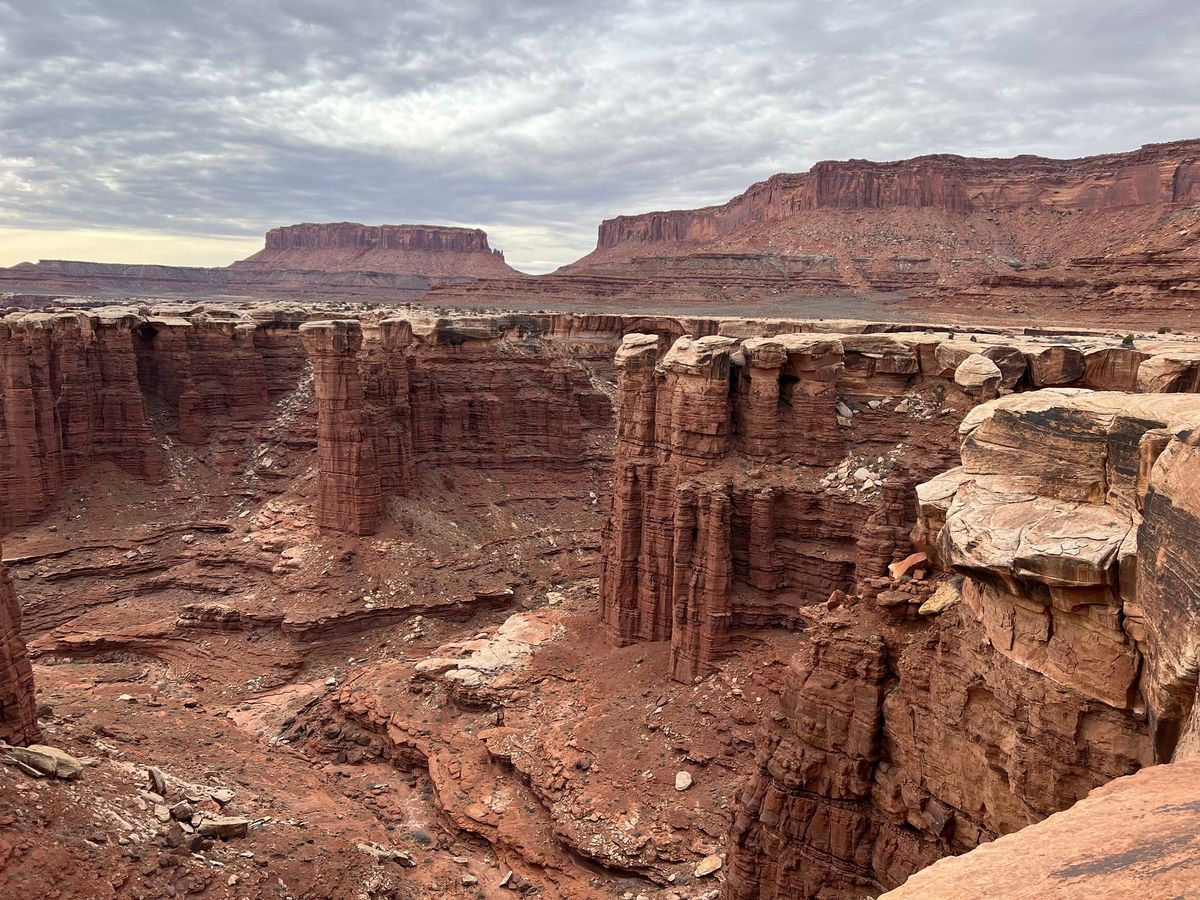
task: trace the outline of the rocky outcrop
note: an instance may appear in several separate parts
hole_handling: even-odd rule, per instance
[[[1200,420],[1200,402],[1195,395],[1143,395],[1058,388],[1011,395],[974,407],[960,425],[962,464],[917,488],[918,538],[937,564],[956,574],[937,591],[956,598],[928,604],[930,618],[899,618],[889,591],[868,602],[861,577],[851,610],[816,611],[807,617],[812,650],[796,656],[786,678],[784,717],[760,737],[758,772],[744,788],[731,836],[726,898],[848,896],[895,887],[931,862],[1024,828],[1076,803],[1091,790],[1154,761],[1193,754],[1196,651],[1189,604],[1194,600],[1195,481],[1190,436]],[[859,730],[853,738],[841,725],[837,710],[853,710]]]
[[[936,345],[924,335],[909,337],[836,334],[790,334],[742,340],[722,335],[679,339],[660,360],[657,339],[646,335],[628,335],[617,355],[617,443],[612,510],[604,534],[601,588],[602,620],[617,644],[671,639],[671,676],[687,682],[710,671],[736,629],[800,624],[805,608],[824,601],[835,591],[852,591],[856,576],[881,576],[889,563],[911,551],[912,512],[907,501],[913,484],[940,465],[939,437],[950,445],[953,423],[946,417],[918,430],[897,397],[922,382],[921,347]]]
[[[137,476],[153,480],[161,474],[161,453],[148,425],[130,336],[139,319],[123,311],[90,315],[75,313],[10,315],[0,320],[0,531],[36,518],[64,484],[78,477],[94,463],[110,462]]]
[[[300,329],[301,339],[314,367],[314,386],[318,410],[318,495],[316,503],[316,519],[321,527],[360,535],[373,533],[378,526],[381,504],[381,482],[376,440],[376,425],[367,410],[357,355],[362,346],[362,326],[355,320],[306,322]]]
[[[1140,653],[1127,631],[1142,618],[1135,573],[1121,570],[1136,565],[1138,535],[1155,457],[1164,448],[1159,436],[1200,424],[1200,409],[1194,395],[1136,395],[1056,389],[1005,398],[976,408],[963,422],[963,476],[938,537],[941,562],[968,576],[963,597],[982,623],[992,646],[999,652],[1061,684],[1119,709],[1137,706]]]
[[[913,489],[954,457],[957,442],[950,417],[999,392],[1024,391],[1049,383],[1104,387],[1116,382],[1137,386],[1139,368],[1180,353],[1172,341],[1135,350],[1109,340],[931,332],[842,333],[838,323],[796,323],[803,331],[760,337],[762,325],[725,322],[715,335],[681,338],[662,356],[659,335],[628,335],[617,354],[617,445],[612,512],[605,533],[601,590],[603,620],[615,642],[672,640],[672,675],[686,681],[709,671],[733,629],[795,623],[804,608],[885,573],[887,565],[912,550]],[[1080,436],[1072,433],[1040,448],[1036,458],[1058,472]],[[843,477],[862,468],[861,493],[833,489],[829,469],[841,465]],[[928,556],[937,558],[941,549],[934,545],[928,510],[917,536]],[[931,390],[930,403],[954,400],[932,417],[919,392]]]
[[[32,673],[21,632],[21,608],[6,568],[0,563],[0,741],[20,745],[32,742],[37,738],[36,707]]]
[[[911,877],[902,887],[883,895],[888,900],[985,900],[996,897],[1031,900],[1049,897],[1078,900],[1100,897],[1132,897],[1142,895],[1184,897],[1194,893],[1200,881],[1198,826],[1200,761],[1192,760],[1168,766],[1154,766],[1096,789],[1085,800],[1043,821],[956,858],[943,860]]]
[[[423,225],[390,225],[368,226],[357,223],[308,223],[272,229],[266,234],[265,249],[232,265],[234,269],[258,268],[291,270],[356,271],[419,275],[429,277],[514,275],[515,271],[505,263],[502,252],[489,248],[486,233],[479,229]]]

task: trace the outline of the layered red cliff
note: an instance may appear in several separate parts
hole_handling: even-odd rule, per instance
[[[516,884],[573,900],[638,876],[664,891],[721,886],[727,898],[859,897],[897,886],[923,866],[1038,822],[1151,761],[1183,759],[1197,747],[1195,616],[1200,352],[1194,339],[1139,334],[1131,347],[1112,334],[958,333],[875,324],[549,315],[430,318],[277,307],[222,309],[163,305],[59,317],[3,317],[4,429],[22,427],[61,461],[59,480],[26,501],[29,518],[54,514],[68,481],[89,475],[141,491],[156,460],[173,493],[145,513],[145,526],[92,544],[84,531],[135,513],[19,528],[7,540],[48,705],[42,728],[91,748],[99,721],[73,717],[81,706],[103,707],[155,762],[169,751],[163,730],[194,715],[238,729],[220,710],[258,702],[267,677],[295,698],[265,712],[287,750],[245,735],[195,768],[270,759],[273,815],[330,796],[317,778],[296,801],[273,768],[390,763],[430,777],[410,793],[395,782],[397,824],[420,813],[451,823],[413,878],[463,877],[449,847],[514,868]],[[0,579],[0,738],[29,739],[33,700],[9,583]],[[126,758],[103,755],[70,790],[117,789],[134,816]],[[95,687],[108,705],[69,696],[87,671],[70,664],[111,665],[117,681]],[[221,521],[163,523],[160,509],[209,504]],[[13,496],[27,460],[2,445],[0,481]],[[124,845],[74,837],[80,851],[109,865]],[[147,678],[124,654],[146,654],[170,676]],[[199,667],[222,691],[178,687]],[[509,602],[523,606],[503,627],[483,618]],[[697,861],[724,859],[724,866],[692,885]],[[597,539],[609,472],[614,476],[609,522]],[[256,828],[260,849],[295,830]],[[348,630],[356,630],[354,670],[343,668]],[[117,420],[136,438],[120,444],[110,432]],[[595,628],[596,563],[604,629]],[[318,697],[325,673],[344,684]],[[59,837],[41,825],[21,841]]]
[[[448,286],[435,290],[431,298],[442,303],[622,304],[644,308],[646,303],[753,303],[761,310],[802,297],[862,298],[875,294],[907,296],[909,308],[944,309],[972,323],[1037,313],[1065,320],[1094,321],[1160,315],[1168,326],[1177,324],[1180,311],[1194,314],[1200,307],[1200,140],[1184,140],[1131,151],[1063,161],[1032,156],[993,160],[940,155],[883,163],[855,160],[818,163],[807,173],[774,175],[720,206],[620,216],[600,224],[596,250],[554,274],[524,281]]]
[[[1137,347],[993,336],[794,334],[745,339],[731,335],[681,339],[664,355],[655,336],[628,336],[618,354],[617,434],[613,505],[603,541],[601,615],[613,642],[671,641],[670,674],[683,682],[707,675],[752,640],[756,629],[782,626],[805,629],[807,645],[786,672],[782,714],[759,738],[757,771],[741,792],[730,838],[725,898],[855,897],[896,886],[931,862],[1025,827],[1072,805],[1092,789],[1195,744],[1194,578],[1188,563],[1196,530],[1190,440],[1172,437],[1200,414],[1195,393],[1140,394],[1146,390],[1196,391],[1189,364],[1171,344]],[[911,531],[932,560],[955,574],[931,582],[892,578],[886,566],[911,552]],[[1000,390],[1016,393],[977,405]]]
[[[1200,399],[1193,394],[1137,394],[1046,389],[991,401],[974,409],[962,422],[962,466],[919,488],[922,534],[931,553],[960,577],[942,583],[950,604],[921,609],[933,622],[915,624],[881,593],[871,605],[860,589],[852,621],[819,620],[812,636],[813,649],[793,660],[785,688],[784,719],[765,731],[759,746],[760,774],[746,786],[732,832],[727,898],[839,896],[895,887],[930,862],[1020,829],[1070,806],[1096,787],[1151,763],[1195,753],[1193,707],[1198,651],[1191,620],[1196,593],[1188,565],[1197,522],[1192,436],[1200,419]]]
[[[942,154],[884,163],[859,160],[817,162],[807,173],[776,175],[720,206],[616,217],[600,224],[597,252],[629,244],[711,243],[739,237],[744,226],[801,217],[804,212],[827,208],[856,210],[902,208],[927,208],[954,213],[1026,209],[1097,211],[1148,205],[1200,203],[1200,141],[1183,141],[1147,146],[1137,151],[1067,160],[1022,155],[1011,159],[972,158]]]
[[[159,449],[147,423],[132,346],[132,332],[138,316],[119,312],[109,315],[88,316],[74,313],[25,315],[0,319],[0,530],[30,520],[41,511],[64,483],[79,476],[92,464],[107,461],[152,480],[162,470]]]

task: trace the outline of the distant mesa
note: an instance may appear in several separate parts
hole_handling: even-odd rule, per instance
[[[521,274],[506,264],[502,251],[489,248],[487,233],[480,229],[426,225],[365,225],[358,223],[306,223],[270,229],[266,236],[265,248],[246,259],[234,263],[230,268],[251,268],[317,270],[329,272],[351,271],[422,275],[428,277],[482,277]]]
[[[0,269],[0,291],[12,292],[12,300],[28,306],[44,305],[48,296],[254,297],[320,301],[325,300],[408,302],[422,298],[434,284],[457,283],[498,276],[519,280],[528,277],[507,265],[501,252],[490,248],[484,230],[434,225],[369,225],[346,223],[306,223],[272,229],[267,234],[263,250],[223,268],[104,263],[64,260],[43,260]]]

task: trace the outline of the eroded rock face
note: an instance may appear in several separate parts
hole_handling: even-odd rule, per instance
[[[1195,629],[1197,503],[1194,429],[1200,420],[1200,398],[1182,394],[1141,394],[1050,389],[1004,397],[973,408],[960,424],[962,464],[917,487],[918,541],[935,563],[958,574],[936,592],[961,596],[962,602],[930,602],[927,615],[900,619],[881,593],[872,604],[850,598],[848,607],[809,612],[806,629],[824,663],[812,666],[814,650],[798,656],[787,674],[783,718],[759,738],[759,769],[744,789],[731,838],[726,898],[850,896],[897,886],[930,863],[1027,827],[1081,800],[1090,790],[1155,761],[1191,756],[1197,745],[1193,712],[1197,653]],[[840,708],[875,724],[869,735],[826,742]]]
[[[731,863],[725,895],[738,898],[816,897],[835,880],[839,891],[869,893],[877,882],[872,870],[872,834],[876,829],[871,797],[876,767],[882,755],[882,704],[888,672],[887,649],[880,636],[818,635],[790,662],[781,704],[785,722],[758,744],[758,773],[743,792],[731,833]]]
[[[1074,807],[958,858],[945,859],[914,875],[901,887],[882,896],[890,900],[983,900],[999,896],[1016,900],[1037,900],[1047,897],[1081,900],[1098,897],[1133,897],[1150,893],[1163,896],[1188,896],[1200,881],[1196,787],[1200,782],[1200,762],[1191,760],[1168,766],[1154,766],[1096,789]]]
[[[1136,706],[1140,656],[1123,623],[1139,610],[1124,607],[1135,573],[1122,573],[1122,555],[1136,539],[1147,488],[1142,457],[1158,448],[1152,435],[1163,428],[1169,433],[1197,422],[1200,411],[1194,395],[1149,395],[1053,390],[1014,396],[977,407],[963,423],[963,476],[940,532],[938,554],[944,564],[970,576],[962,593],[998,651],[1062,684],[1118,708]]]
[[[720,334],[679,338],[665,354],[653,335],[628,335],[617,353],[617,445],[613,509],[604,539],[603,620],[615,642],[672,640],[674,677],[687,681],[710,670],[731,629],[794,623],[800,610],[839,590],[850,592],[862,577],[882,575],[887,564],[911,550],[912,487],[948,463],[955,453],[950,417],[999,392],[1023,391],[1042,383],[1112,381],[1119,365],[1158,357],[1148,352],[1137,356],[1103,341],[1038,339],[997,334],[873,333],[814,332],[747,337],[748,327],[723,322]],[[1064,424],[1028,453],[1015,443],[1007,455],[993,447],[996,457],[1036,472],[1065,474],[1093,439],[1088,425]],[[889,478],[862,469],[866,498],[820,482],[823,471],[854,455],[887,467]],[[940,555],[931,538],[944,520],[951,492],[942,492],[936,530],[926,520],[917,539],[932,559]],[[932,415],[922,400],[896,401],[920,390],[936,390],[950,404]]]
[[[1145,477],[1149,468],[1149,485],[1141,504],[1143,520],[1136,537],[1135,595],[1127,600],[1128,630],[1147,656],[1143,687],[1155,722],[1156,758],[1162,762],[1200,755],[1200,728],[1195,700],[1200,654],[1200,579],[1200,438],[1200,426],[1186,431],[1148,432],[1143,444],[1139,475]]]
[[[853,586],[856,571],[877,574],[908,548],[907,488],[895,489],[912,474],[889,457],[890,478],[864,469],[859,491],[835,490],[821,473],[841,461],[859,434],[854,419],[873,434],[857,449],[868,452],[909,431],[903,419],[881,405],[920,375],[919,342],[886,335],[787,334],[741,341],[722,335],[678,339],[659,361],[657,341],[646,335],[628,335],[616,357],[618,441],[612,514],[605,532],[601,589],[604,621],[616,643],[671,639],[673,677],[684,682],[710,671],[734,628],[796,623],[803,608]]]
[[[318,407],[318,497],[316,507],[317,520],[321,527],[362,535],[373,533],[377,528],[380,514],[381,488],[375,424],[367,412],[358,358],[362,343],[362,326],[355,320],[308,322],[300,328],[301,339],[314,367],[314,386]]]
[[[11,315],[0,320],[0,531],[34,519],[65,483],[77,477],[95,462],[110,462],[151,481],[159,476],[162,464],[159,449],[147,422],[131,340],[137,317],[121,311],[112,314],[38,313]]]
[[[892,628],[884,622],[814,621],[810,627],[812,649],[797,654],[785,677],[783,719],[759,737],[758,770],[742,791],[731,834],[726,898],[857,897],[896,885],[935,860],[1024,827],[1081,799],[1092,788],[1147,763],[1149,742],[1145,722],[1058,686],[980,645],[981,631],[969,616],[950,611],[917,630]],[[870,620],[871,609],[858,605],[855,618]]]
[[[17,745],[29,743],[37,738],[36,707],[32,673],[21,632],[21,609],[6,567],[0,564],[0,740]]]

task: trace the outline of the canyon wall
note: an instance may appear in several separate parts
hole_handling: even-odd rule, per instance
[[[602,543],[601,617],[612,642],[670,641],[670,676],[685,683],[707,675],[761,627],[804,629],[806,645],[785,673],[781,717],[767,722],[758,740],[756,773],[743,788],[729,837],[725,898],[857,897],[893,887],[942,856],[959,854],[1068,808],[1095,788],[1194,745],[1197,650],[1187,624],[1196,614],[1192,553],[1196,530],[1192,427],[1200,413],[1189,355],[1178,346],[985,334],[843,334],[831,330],[747,338],[754,326],[726,323],[715,336],[679,338],[664,354],[660,336],[628,335],[617,353],[617,440],[612,507]]]
[[[672,640],[672,676],[684,681],[709,672],[733,629],[795,623],[804,609],[886,572],[887,565],[913,550],[908,534],[915,521],[912,493],[915,485],[947,467],[956,453],[955,416],[999,390],[1021,390],[1061,384],[1136,390],[1141,365],[1151,374],[1172,354],[1113,345],[1112,341],[1059,341],[984,334],[961,336],[934,333],[838,334],[836,323],[808,323],[822,331],[740,339],[745,330],[731,322],[720,327],[724,334],[678,340],[664,356],[657,337],[629,335],[617,353],[617,443],[613,509],[606,529],[601,590],[604,623],[617,643]],[[991,381],[975,379],[975,370],[995,372]]]
[[[19,745],[29,743],[37,737],[36,706],[32,673],[21,631],[21,608],[6,568],[0,563],[0,740]]]
[[[305,346],[315,365],[315,384],[321,416],[317,448],[321,483],[318,517],[324,527],[361,534],[373,532],[378,523],[380,497],[403,494],[414,480],[418,465],[461,466],[492,472],[519,469],[550,474],[605,463],[610,459],[611,404],[603,386],[611,370],[611,355],[626,323],[619,317],[497,316],[453,319],[310,322],[301,328]]]
[[[160,450],[147,422],[132,347],[132,331],[139,318],[122,312],[92,316],[73,313],[49,314],[34,313],[0,318],[0,531],[35,517],[67,482],[78,477],[94,463],[109,462],[150,481],[161,475]]]
[[[1193,394],[1137,394],[1056,388],[1005,396],[974,407],[960,423],[962,464],[916,489],[917,538],[948,572],[926,606],[895,605],[886,590],[873,596],[860,584],[849,616],[815,615],[810,622],[812,648],[793,659],[785,681],[783,718],[765,729],[759,743],[759,773],[745,786],[731,837],[727,898],[849,896],[896,887],[931,862],[1023,828],[1072,805],[1098,786],[1154,762],[1194,753],[1192,710],[1198,654],[1190,623],[1196,594],[1189,567],[1195,524],[1195,466],[1189,450],[1200,418],[1200,399]]]

